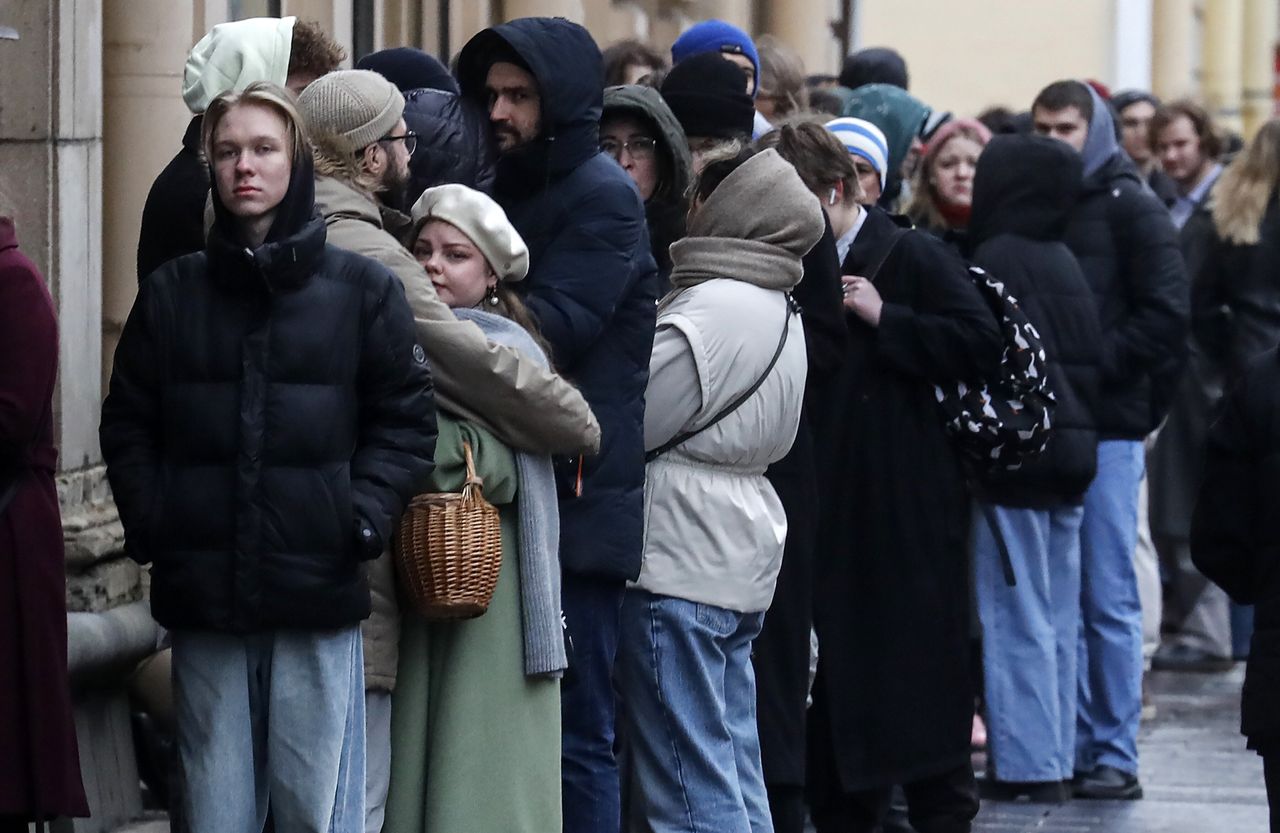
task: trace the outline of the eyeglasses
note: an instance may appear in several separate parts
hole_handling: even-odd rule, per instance
[[[388,136],[378,140],[379,142],[404,141],[407,155],[412,156],[416,150],[418,135],[412,132],[407,132],[400,136]]]
[[[622,153],[626,150],[634,159],[645,159],[654,157],[657,141],[649,137],[635,137],[626,142],[621,142],[607,138],[600,141],[599,147],[602,152],[610,155],[616,160],[620,160]]]

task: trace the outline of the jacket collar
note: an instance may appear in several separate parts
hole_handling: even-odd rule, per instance
[[[229,289],[238,290],[260,287],[273,294],[295,290],[302,287],[312,275],[322,257],[326,238],[326,225],[319,215],[312,217],[302,228],[285,238],[265,243],[254,250],[225,236],[221,229],[216,226],[210,233],[207,249],[211,273],[216,281]]]

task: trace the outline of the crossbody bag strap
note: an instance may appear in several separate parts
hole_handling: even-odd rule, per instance
[[[764,371],[756,381],[710,420],[699,428],[679,434],[661,446],[646,453],[645,460],[649,462],[714,426],[735,411],[749,399],[762,385],[774,368],[788,340],[791,316],[798,311],[798,306],[789,292],[785,294],[784,322],[780,340],[773,355]]]

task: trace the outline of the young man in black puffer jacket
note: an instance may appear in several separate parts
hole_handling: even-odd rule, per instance
[[[326,244],[325,222],[315,213],[312,153],[290,93],[262,82],[215,98],[205,116],[204,151],[211,164],[215,221],[206,249],[171,261],[144,279],[118,346],[100,430],[101,444],[131,558],[152,565],[152,615],[172,632],[174,694],[188,818],[192,833],[263,829],[268,784],[277,830],[363,831],[364,824],[364,693],[360,623],[371,611],[365,563],[381,554],[406,501],[423,488],[432,467],[435,425],[430,376],[401,283],[377,263]]]
[[[1080,529],[1084,514],[1083,497],[1096,471],[1098,399],[1102,340],[1094,296],[1076,260],[1060,239],[1081,188],[1082,158],[1062,143],[1038,136],[995,136],[980,155],[975,180],[969,239],[971,262],[1001,280],[1040,334],[1047,354],[1049,383],[1056,399],[1050,443],[1042,455],[1016,470],[983,474],[972,524],[978,610],[983,628],[983,659],[990,762],[988,776],[991,797],[1060,802],[1068,797],[1063,785],[1073,775],[1077,688],[1076,656],[1080,618]],[[996,537],[997,530],[1008,550],[1016,584],[1008,586]]]
[[[1119,144],[1108,105],[1086,83],[1059,81],[1042,90],[1031,107],[1036,132],[1065,142],[1083,156],[1083,190],[1062,238],[1077,258],[1097,300],[1102,332],[1102,371],[1098,426],[1097,474],[1086,495],[1081,537],[1083,642],[1079,712],[1075,794],[1083,798],[1140,799],[1136,740],[1141,712],[1142,616],[1133,561],[1137,537],[1139,488],[1145,466],[1143,440],[1164,417],[1181,373],[1189,319],[1189,284],[1168,212],[1144,184]]]

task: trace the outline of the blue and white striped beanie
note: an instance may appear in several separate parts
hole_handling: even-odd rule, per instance
[[[887,141],[884,134],[877,126],[866,120],[850,117],[841,117],[827,122],[824,127],[838,138],[849,153],[861,157],[871,164],[879,175],[882,190],[886,184],[888,154]]]

